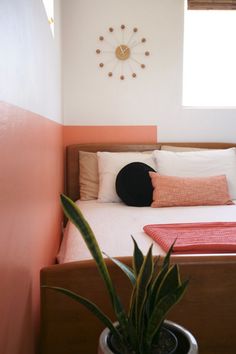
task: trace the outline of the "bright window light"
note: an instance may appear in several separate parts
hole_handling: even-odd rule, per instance
[[[223,11],[219,10],[187,10],[187,6],[185,2],[184,44],[183,79],[183,106],[213,107],[236,107],[236,11],[227,10]]]
[[[54,0],[42,0],[44,5],[48,20],[53,36],[54,36]]]

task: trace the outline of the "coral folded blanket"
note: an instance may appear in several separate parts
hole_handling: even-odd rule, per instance
[[[176,240],[174,245],[173,252],[178,253],[217,253],[236,252],[236,222],[204,222],[202,223],[189,223],[167,224],[157,224],[145,225],[143,228],[146,234],[147,234],[162,247],[164,251],[168,251],[173,242]]]

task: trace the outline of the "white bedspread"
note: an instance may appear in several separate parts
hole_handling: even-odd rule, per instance
[[[122,203],[102,203],[94,200],[92,201],[78,201],[77,204],[92,228],[102,250],[111,256],[131,256],[133,252],[133,243],[130,234],[134,237],[142,251],[146,253],[148,248],[153,241],[150,237],[145,234],[142,227],[147,224],[168,223],[200,222],[223,221],[236,221],[236,205],[216,206],[178,207],[165,208],[137,207],[131,207],[127,206]],[[74,261],[89,259],[91,258],[90,254],[79,232],[70,221],[66,226],[60,250],[57,258],[59,263],[64,263]],[[155,243],[153,249],[154,254],[164,254],[164,251]]]

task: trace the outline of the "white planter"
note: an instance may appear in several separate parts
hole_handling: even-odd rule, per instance
[[[187,330],[183,327],[173,322],[169,321],[165,321],[165,324],[167,328],[174,332],[174,333],[177,337],[179,341],[179,345],[186,347],[186,343],[188,348],[188,349],[183,350],[182,354],[198,354],[198,348],[196,340],[192,334]],[[114,352],[110,350],[107,344],[107,338],[109,333],[109,329],[105,328],[101,334],[99,339],[99,343],[98,354],[114,354]]]

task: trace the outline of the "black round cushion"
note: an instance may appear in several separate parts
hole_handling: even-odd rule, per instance
[[[116,178],[116,191],[120,199],[126,204],[130,206],[149,206],[152,202],[153,189],[150,176],[149,175],[149,171],[156,172],[153,168],[144,163],[140,162],[132,162],[127,165],[120,170]]]

